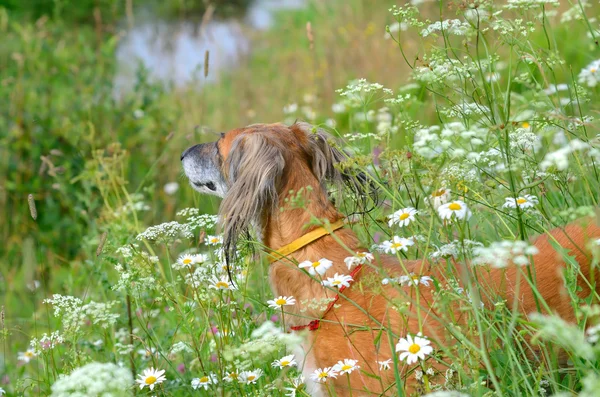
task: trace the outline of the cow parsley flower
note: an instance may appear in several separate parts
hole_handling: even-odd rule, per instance
[[[165,381],[166,377],[164,376],[165,370],[155,370],[154,368],[144,369],[143,374],[139,374],[140,379],[136,379],[136,382],[139,383],[140,389],[142,389],[146,386],[148,386],[150,390],[153,390],[155,386]]]
[[[401,227],[408,226],[411,222],[415,221],[415,216],[418,212],[415,208],[411,207],[407,207],[396,212],[389,216],[389,228],[396,224]]]
[[[400,251],[407,251],[408,247],[414,245],[414,241],[411,239],[402,238],[397,236],[393,236],[392,240],[385,241],[381,244],[381,248],[383,249],[385,253],[394,254]]]
[[[532,195],[526,195],[524,196],[520,196],[516,198],[510,197],[506,198],[505,204],[502,206],[505,208],[516,208],[517,206],[522,209],[532,208],[539,203],[537,197]]]
[[[121,367],[113,363],[101,363],[93,362],[75,369],[68,375],[60,375],[56,381],[52,386],[52,397],[89,396],[107,396],[122,397],[129,396],[133,380],[132,376],[129,369]]]
[[[475,265],[490,265],[496,268],[505,268],[511,263],[521,266],[530,265],[529,256],[536,255],[539,251],[536,247],[531,245],[524,241],[508,241],[494,242],[488,247],[478,247],[474,248],[473,253],[474,257],[472,263]]]
[[[149,227],[143,232],[137,235],[136,239],[140,241],[144,240],[155,241],[160,241],[166,243],[171,243],[179,238],[192,238],[193,234],[189,225],[187,224],[181,224],[175,221],[173,221]]]
[[[409,333],[405,338],[401,338],[396,346],[396,353],[400,352],[399,359],[401,360],[405,360],[408,365],[415,363],[419,360],[424,360],[426,355],[433,353],[433,347],[429,346],[431,342],[419,334],[413,338]]]
[[[288,297],[284,296],[279,296],[278,298],[271,300],[267,301],[269,307],[277,309],[281,309],[284,305],[285,306],[295,305],[296,301],[292,296]]]
[[[292,353],[292,355],[288,355],[283,357],[280,359],[276,360],[270,364],[274,367],[277,367],[281,369],[282,369],[286,367],[290,367],[297,366],[297,362],[295,361],[295,357]]]
[[[344,261],[346,265],[347,265],[349,270],[351,270],[351,268],[360,264],[371,263],[374,259],[374,255],[368,252],[356,252],[355,256],[345,258]]]
[[[353,280],[352,276],[335,273],[334,277],[329,277],[321,283],[325,286],[333,288],[334,287],[341,288],[342,286],[348,288]]]
[[[469,219],[472,214],[465,203],[460,200],[456,200],[449,203],[442,205],[437,209],[439,216],[443,219],[450,220],[454,218],[460,220],[465,219]]]
[[[211,384],[217,384],[218,380],[215,374],[211,373],[210,374],[199,378],[196,378],[192,379],[191,383],[191,387],[195,390],[200,389],[198,388],[203,388],[206,390],[208,390]]]
[[[323,258],[314,262],[308,261],[304,261],[299,264],[299,268],[307,268],[310,275],[315,276],[318,274],[323,276],[328,269],[332,267],[333,262],[327,259]]]
[[[256,384],[257,380],[263,375],[263,372],[261,368],[250,371],[244,371],[240,373],[239,378],[240,382],[242,382],[248,384]]]
[[[311,375],[311,379],[316,382],[319,383],[325,383],[330,378],[337,378],[338,374],[332,367],[328,367],[324,368],[319,368],[312,373]]]
[[[461,21],[457,19],[437,21],[431,24],[421,31],[421,36],[426,37],[435,33],[440,32],[462,36],[466,35],[468,32],[472,31],[472,27],[469,23],[465,21]]]
[[[345,374],[345,373],[349,374],[361,367],[357,365],[358,361],[359,360],[349,359],[345,359],[342,361],[338,361],[338,363],[333,366],[332,369],[340,374]]]

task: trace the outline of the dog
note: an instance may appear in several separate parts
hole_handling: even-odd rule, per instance
[[[290,126],[279,124],[257,124],[225,132],[217,141],[193,146],[183,152],[181,159],[184,171],[192,187],[201,193],[222,197],[219,211],[227,260],[234,260],[237,241],[251,229],[270,256],[269,275],[270,285],[275,296],[293,296],[298,304],[286,307],[286,324],[293,330],[306,330],[304,370],[306,375],[317,368],[330,367],[346,357],[357,360],[361,370],[351,375],[328,380],[326,385],[313,384],[308,391],[313,395],[323,395],[328,387],[335,390],[335,396],[396,395],[399,386],[408,394],[420,390],[420,383],[408,374],[411,367],[397,361],[402,379],[395,379],[394,371],[380,370],[378,363],[393,358],[398,338],[423,332],[437,349],[460,342],[448,335],[445,324],[454,321],[461,326],[461,311],[455,307],[444,309],[435,305],[438,298],[433,288],[421,285],[381,285],[381,275],[427,274],[438,280],[448,280],[450,272],[466,290],[470,278],[478,277],[478,285],[488,285],[490,291],[481,292],[481,304],[492,302],[490,295],[502,296],[510,307],[515,301],[522,315],[534,312],[553,313],[570,322],[576,321],[571,298],[562,292],[564,260],[553,247],[553,241],[566,249],[580,265],[579,295],[583,297],[593,292],[590,286],[591,258],[585,247],[590,238],[600,236],[600,228],[592,222],[569,225],[542,235],[532,242],[538,250],[529,267],[539,294],[535,294],[523,269],[515,265],[504,269],[481,267],[477,269],[456,262],[455,270],[424,260],[398,260],[396,256],[379,255],[370,263],[353,272],[353,283],[342,292],[324,287],[319,278],[310,276],[296,264],[326,258],[333,263],[321,278],[350,273],[344,259],[358,252],[366,252],[350,226],[340,226],[344,216],[336,207],[328,194],[328,186],[350,186],[353,194],[365,196],[370,188],[364,175],[346,172],[337,167],[347,156],[331,144],[327,133],[306,123],[298,122]],[[440,377],[449,365],[439,358],[426,362]],[[279,251],[313,233],[311,237],[287,254]],[[301,191],[305,200],[302,205],[289,205]],[[315,219],[321,219],[325,224],[308,226]],[[320,306],[305,302],[330,302]]]

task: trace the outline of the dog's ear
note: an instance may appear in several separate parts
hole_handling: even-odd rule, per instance
[[[285,160],[280,146],[266,135],[259,132],[251,134],[241,135],[233,141],[228,157],[224,165],[224,170],[227,175],[228,191],[220,206],[219,213],[223,226],[223,237],[225,254],[228,263],[232,263],[235,256],[237,241],[242,234],[247,233],[251,225],[260,225],[265,210],[270,211],[277,209],[278,201],[278,190],[285,165]]]

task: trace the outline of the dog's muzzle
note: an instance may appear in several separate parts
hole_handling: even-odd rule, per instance
[[[222,176],[219,166],[219,155],[217,146],[215,142],[198,144],[185,150],[181,155],[181,160],[184,171],[189,180],[192,187],[200,193],[215,195],[222,197],[225,195],[227,188],[226,182]]]

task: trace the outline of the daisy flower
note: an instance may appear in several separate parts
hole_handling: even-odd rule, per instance
[[[165,381],[166,377],[164,376],[165,370],[156,370],[153,368],[143,370],[143,374],[139,374],[140,379],[136,379],[136,382],[140,384],[140,389],[142,389],[146,386],[148,386],[150,390],[154,389],[155,385],[159,384]]]
[[[427,339],[418,335],[413,338],[409,335],[405,338],[401,338],[396,346],[395,352],[401,352],[399,356],[399,360],[406,360],[407,365],[408,364],[416,363],[419,359],[424,360],[426,355],[433,353],[433,347],[429,346],[431,342]]]
[[[220,245],[223,243],[223,239],[222,236],[217,236],[208,235],[205,239],[205,244],[213,246]]]
[[[230,371],[228,371],[227,370],[226,375],[223,379],[224,381],[229,383],[235,381],[237,381],[239,377],[239,374],[234,370]]]
[[[193,258],[193,263],[197,265],[205,263],[209,261],[209,259],[208,255],[204,254],[195,254],[197,255],[193,255],[192,260]]]
[[[1,386],[0,388],[0,396],[4,396],[6,393],[6,392]]]
[[[583,69],[581,71],[578,76],[578,81],[580,84],[584,84],[590,87],[594,87],[600,83],[600,59],[592,62]]]
[[[396,224],[401,227],[407,226],[416,219],[415,216],[418,212],[415,208],[411,207],[407,207],[396,212],[389,216],[389,228]]]
[[[338,363],[333,366],[332,369],[340,374],[345,374],[345,373],[349,374],[355,370],[361,368],[358,364],[357,366],[358,360],[349,359],[345,359],[342,361],[338,361]]]
[[[333,265],[332,261],[327,259],[323,258],[315,262],[307,261],[300,262],[299,267],[302,268],[307,268],[310,275],[315,276],[318,274],[322,276]]]
[[[215,377],[217,376],[212,373],[208,375],[198,378],[196,378],[192,379],[191,383],[191,387],[195,390],[200,389],[198,388],[203,388],[206,390],[208,390],[211,384],[217,384],[218,382],[217,378]]]
[[[291,305],[295,305],[296,301],[292,296],[288,297],[284,296],[279,296],[278,298],[271,300],[267,301],[268,305],[272,308],[279,309],[283,307],[284,306]]]
[[[431,204],[434,209],[438,209],[442,205],[448,202],[450,198],[451,189],[442,188],[435,191],[429,196],[425,198],[425,201]]]
[[[505,205],[504,203],[503,208],[516,208],[517,206],[522,209],[532,208],[539,202],[536,196],[530,195],[526,195],[524,196],[520,196],[516,198],[510,197],[506,198]]]
[[[322,369],[320,368],[314,371],[311,375],[311,379],[316,382],[320,383],[324,383],[330,378],[336,378],[338,374],[332,367],[327,367]]]
[[[364,264],[368,262],[372,262],[374,259],[374,255],[368,252],[356,252],[355,256],[345,258],[344,261],[346,265],[347,265],[349,270],[354,266],[358,265],[359,264]]]
[[[414,241],[410,239],[402,238],[395,235],[391,240],[383,242],[381,246],[385,253],[394,254],[400,251],[407,251],[408,247],[414,245]]]
[[[281,369],[285,368],[283,367],[288,367],[297,366],[297,362],[295,360],[295,356],[293,355],[287,355],[278,360],[276,360],[271,364],[273,367],[277,367]]]
[[[256,384],[256,381],[261,377],[263,373],[262,369],[254,369],[256,370],[248,371],[244,371],[238,375],[241,382],[243,382],[247,384]]]
[[[439,216],[443,219],[451,220],[454,216],[457,219],[469,219],[472,214],[465,203],[460,200],[456,200],[449,203],[442,205],[437,209]]]
[[[182,254],[172,266],[174,269],[178,269],[189,268],[194,264],[194,255],[184,254]]]
[[[228,277],[229,276],[223,276],[220,278],[215,277],[217,276],[212,276],[211,283],[209,287],[213,289],[220,290],[233,290],[237,288],[230,281]]]
[[[431,277],[427,276],[422,276],[416,275],[412,273],[408,276],[404,275],[400,276],[399,281],[400,285],[412,285],[417,286],[421,284],[428,287],[430,280],[432,283],[433,279]]]
[[[350,282],[354,281],[352,277],[348,275],[346,275],[335,273],[334,277],[330,277],[326,280],[322,282],[323,285],[329,287],[333,288],[334,287],[340,288],[343,286],[347,288],[350,286]]]
[[[379,369],[382,370],[389,370],[391,366],[392,362],[392,359],[387,359],[389,360],[381,361],[377,361],[377,362],[379,365]]]
[[[21,361],[25,363],[29,363],[36,355],[34,350],[30,349],[29,349],[24,352],[19,352],[17,357],[18,361]]]

